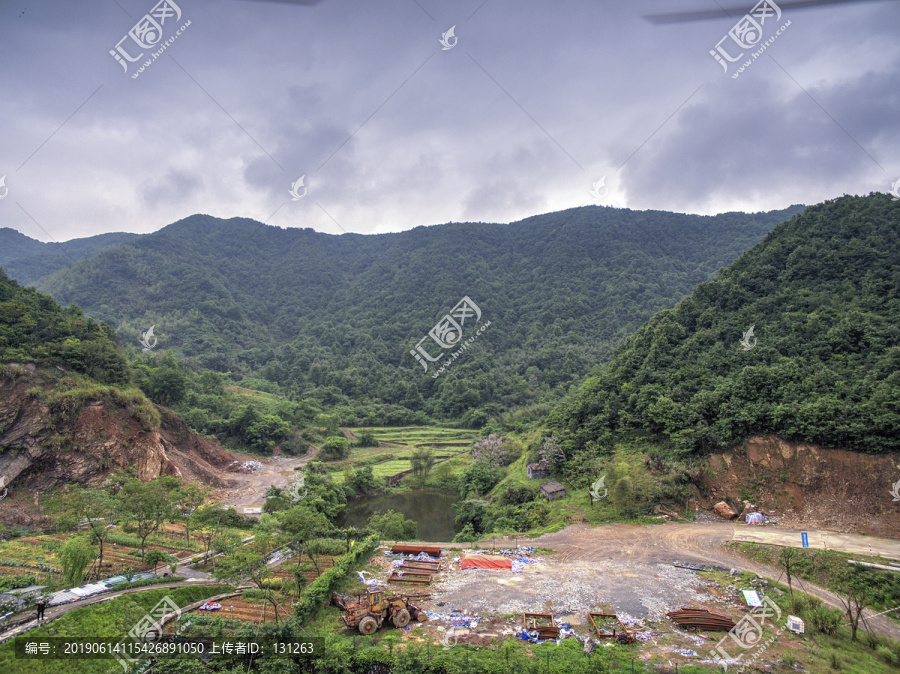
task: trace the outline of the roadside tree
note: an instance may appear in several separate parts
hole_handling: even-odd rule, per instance
[[[301,556],[309,541],[317,536],[318,531],[327,530],[333,528],[330,522],[325,515],[303,503],[288,510],[277,513],[277,517],[286,536],[298,546]],[[320,571],[313,555],[307,552],[318,573]]]
[[[267,563],[267,555],[274,546],[273,539],[266,535],[258,535],[254,541],[236,549],[219,561],[213,573],[216,578],[236,586],[248,581],[252,583],[260,590],[266,590],[264,597],[272,605],[274,612],[278,623],[280,606],[268,586],[273,576],[273,570]]]
[[[185,530],[185,551],[189,550],[191,516],[196,509],[205,502],[210,493],[210,489],[207,486],[196,483],[189,483],[180,487],[175,494],[175,499],[177,516],[180,521],[184,522]]]
[[[68,588],[81,586],[87,566],[96,559],[98,547],[92,546],[88,537],[79,535],[65,542],[56,554],[62,563],[63,578]]]
[[[61,495],[51,503],[51,508],[55,511],[57,527],[62,530],[73,530],[81,523],[87,525],[90,533],[90,542],[98,545],[99,552],[95,575],[99,578],[102,567],[106,541],[112,530],[110,525],[114,524],[121,507],[118,499],[103,488],[89,489],[77,487]]]
[[[144,558],[147,537],[159,530],[162,525],[173,520],[176,515],[175,494],[181,483],[178,479],[170,476],[164,476],[144,483],[138,478],[127,478],[118,495],[122,508],[123,516],[130,522],[141,540],[141,558]]]

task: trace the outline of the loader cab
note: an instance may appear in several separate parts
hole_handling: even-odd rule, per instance
[[[369,591],[369,598],[370,610],[374,611],[378,611],[382,610],[383,590],[378,590],[374,591]]]

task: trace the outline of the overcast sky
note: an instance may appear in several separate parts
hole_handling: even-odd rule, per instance
[[[755,6],[752,0],[631,0],[624,2],[577,0],[355,0],[176,0],[178,7],[150,0],[0,0],[0,177],[0,223],[41,240],[63,240],[111,231],[150,232],[193,213],[249,217],[281,227],[310,227],[326,233],[378,233],[453,221],[505,222],[588,203],[699,213],[768,210],[855,193],[887,192],[900,175],[900,1],[846,2],[810,9],[788,3],[757,12],[763,38],[740,32],[749,49],[740,48],[728,32]],[[705,11],[715,18],[664,23],[649,21],[646,14]],[[718,46],[731,58],[743,53],[726,71],[709,52]],[[145,14],[155,15],[162,36],[141,30]],[[740,64],[769,39],[765,51],[734,79]]]

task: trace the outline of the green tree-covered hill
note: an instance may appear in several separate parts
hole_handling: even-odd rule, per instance
[[[0,365],[12,362],[24,362],[60,366],[79,372],[103,383],[119,383],[127,381],[129,377],[127,362],[110,328],[87,317],[76,307],[61,308],[52,298],[20,285],[8,277],[0,268]]]
[[[198,214],[72,265],[36,284],[62,303],[76,303],[90,315],[113,326],[125,342],[137,346],[141,333],[154,324],[160,350],[169,350],[199,366],[272,382],[286,394],[316,397],[325,404],[385,404],[478,424],[507,410],[548,400],[608,358],[614,346],[657,311],[671,306],[802,207],[767,213],[696,216],[662,212],[590,207],[537,216],[512,224],[456,223],[393,234],[332,236],[305,229],[281,229],[245,219],[222,220]],[[478,304],[491,327],[438,379],[416,362],[409,351],[465,295]]]
[[[0,264],[9,276],[23,285],[28,285],[41,278],[57,271],[71,263],[97,254],[109,248],[131,241],[140,235],[129,233],[109,233],[57,243],[45,243],[35,240],[9,228],[0,228]]]
[[[866,452],[900,451],[900,203],[881,193],[863,197],[849,196],[813,206],[778,227],[710,282],[703,283],[673,308],[660,312],[625,341],[608,363],[550,415],[549,424],[566,435],[570,469],[593,457],[608,453],[616,443],[645,441],[683,455],[726,448],[756,434],[775,434],[785,439]],[[754,336],[743,338],[752,326]]]

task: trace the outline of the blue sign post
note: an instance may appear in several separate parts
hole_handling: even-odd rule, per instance
[[[804,548],[808,548],[809,546],[808,539],[808,535],[805,531],[801,533],[802,541],[802,547]]]

